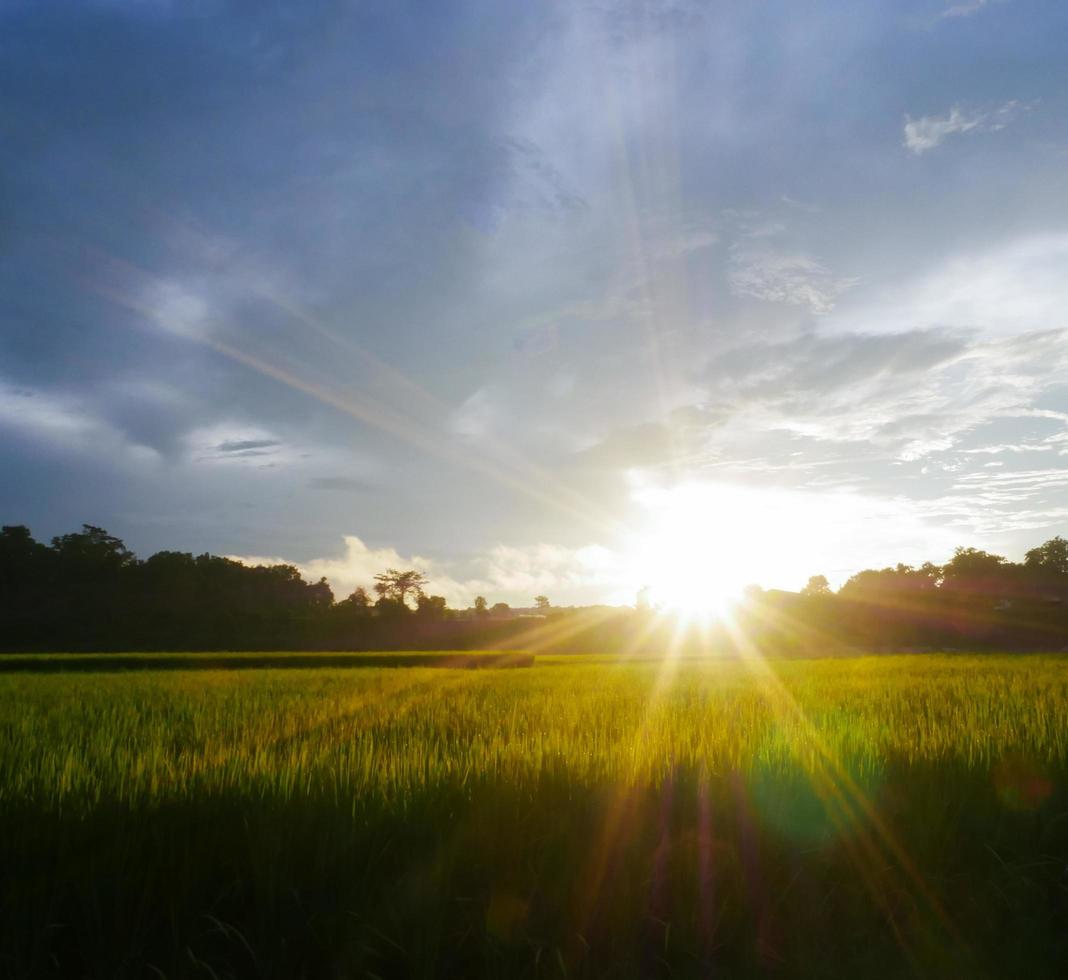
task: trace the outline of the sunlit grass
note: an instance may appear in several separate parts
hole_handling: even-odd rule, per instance
[[[1042,975],[1068,950],[1062,926],[1068,771],[1068,659],[955,655],[786,661],[546,656],[532,669],[498,671],[397,668],[18,674],[0,675],[0,968],[13,977],[58,976],[647,976]]]
[[[79,676],[11,675],[0,680],[0,799],[32,801],[39,806],[89,806],[102,799],[138,803],[237,790],[291,797],[313,792],[404,794],[460,779],[533,784],[548,770],[578,782],[658,783],[679,767],[716,772],[761,768],[770,772],[814,768],[825,754],[855,772],[876,772],[890,759],[988,766],[1013,753],[1060,766],[1068,755],[1068,671],[1063,660],[1034,657],[930,657],[924,656],[776,663],[770,669],[780,694],[739,661],[620,662],[558,658],[529,671],[455,673],[426,669],[357,671],[144,673]],[[777,697],[786,691],[798,713],[784,713]]]

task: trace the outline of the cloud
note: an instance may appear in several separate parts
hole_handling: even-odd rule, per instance
[[[1057,384],[1068,364],[1068,332],[1039,332],[1004,338],[987,338],[975,332],[927,329],[888,334],[826,334],[814,329],[786,341],[754,339],[714,353],[694,379],[702,389],[699,401],[669,414],[662,422],[619,427],[577,457],[579,465],[627,467],[710,473],[748,481],[777,479],[810,486],[820,482],[855,486],[864,481],[889,479],[886,471],[895,464],[947,456],[971,433],[996,420],[1012,426],[1009,435],[1036,412],[1035,402]],[[1012,445],[1032,445],[1035,438],[1015,438]],[[1061,419],[1058,412],[1051,418],[1033,416],[1046,425]],[[1009,444],[1004,435],[993,443]]]
[[[1055,447],[1047,443],[1020,443],[1018,444],[1000,444],[960,450],[965,454],[974,455],[995,455],[1005,453],[1043,452],[1050,451]]]
[[[475,391],[453,412],[449,422],[450,430],[460,436],[477,440],[488,436],[502,423],[503,408],[501,404],[499,394],[492,385]]]
[[[946,493],[932,500],[919,502],[919,507],[933,522],[955,524],[973,534],[988,535],[1016,534],[1038,530],[1059,531],[1068,517],[1065,490],[1068,486],[1068,467],[992,472],[985,466],[973,472],[959,475]]]
[[[497,545],[476,560],[477,577],[466,584],[466,589],[514,596],[516,602],[530,604],[535,594],[555,595],[567,603],[590,603],[607,594],[618,593],[622,575],[621,559],[617,553],[605,547],[592,544],[576,548],[545,544],[524,547]]]
[[[1062,413],[1035,407],[1068,373],[1068,329],[989,338],[973,331],[918,330],[892,334],[828,335],[811,329],[798,337],[782,341],[753,340],[716,353],[695,378],[704,387],[700,400],[654,424],[622,425],[577,457],[577,465],[591,468],[636,466],[650,472],[708,474],[749,483],[855,488],[866,484],[872,492],[939,493],[937,475],[973,469],[995,450],[1021,456],[1038,445],[1060,449],[1059,435],[1044,438],[1035,430],[1062,421]],[[924,483],[907,484],[908,475],[934,459]],[[991,439],[990,426],[1000,430]]]
[[[0,427],[48,448],[84,456],[111,454],[116,458],[131,461],[158,460],[159,454],[153,447],[129,438],[126,433],[95,412],[91,403],[70,394],[59,394],[29,387],[8,385],[0,382]]]
[[[705,371],[707,394],[704,410],[713,412],[713,439],[726,439],[747,432],[788,431],[814,439],[842,442],[880,441],[886,446],[902,446],[918,437],[927,424],[924,418],[942,414],[950,397],[943,392],[944,373],[968,351],[964,339],[932,331],[913,331],[890,336],[825,336],[810,332],[789,341],[774,343],[756,341],[736,347],[712,359]],[[915,418],[918,424],[896,431],[903,418]]]
[[[802,253],[793,253],[735,245],[731,249],[730,266],[728,280],[732,293],[737,296],[746,296],[766,301],[807,307],[815,315],[825,314],[833,310],[838,297],[856,284],[858,280],[850,278],[837,278],[820,262]]]
[[[964,0],[964,2],[953,3],[944,11],[939,15],[939,19],[949,19],[969,17],[978,12],[991,5],[992,0]]]
[[[266,456],[277,462],[292,462],[298,455],[273,434],[259,427],[233,422],[219,422],[206,427],[198,428],[187,433],[184,440],[188,458],[196,463],[209,462],[229,464],[258,464]]]
[[[979,126],[983,118],[981,114],[969,117],[964,116],[958,107],[953,107],[947,117],[924,116],[916,121],[906,115],[906,121],[904,125],[904,145],[912,152],[918,155],[936,147],[950,134],[966,132]]]
[[[477,595],[519,606],[532,605],[534,595],[546,594],[563,604],[597,602],[607,593],[617,593],[623,577],[619,556],[608,549],[595,545],[572,548],[548,544],[538,544],[524,547],[497,545],[463,562],[443,562],[416,555],[403,555],[394,547],[371,548],[357,535],[345,535],[343,555],[299,561],[276,557],[228,555],[233,559],[249,565],[293,564],[310,582],[326,576],[337,598],[343,598],[360,586],[371,592],[375,575],[390,567],[417,570],[428,576],[427,594],[442,594],[453,608],[469,607]]]
[[[316,558],[305,561],[293,561],[285,558],[248,555],[227,555],[232,559],[248,565],[294,564],[307,580],[316,581],[321,577],[326,577],[338,599],[346,597],[357,587],[364,587],[369,593],[374,583],[374,576],[388,568],[412,568],[431,576],[428,592],[444,594],[453,601],[460,595],[456,582],[446,576],[441,575],[430,560],[417,556],[403,556],[394,548],[371,548],[355,535],[345,535],[344,540],[344,553],[337,557]]]
[[[306,434],[287,438],[258,425],[228,419],[196,428],[185,434],[182,441],[182,453],[174,463],[193,466],[193,473],[213,469],[219,478],[227,479],[227,474],[246,469],[275,470],[280,477],[319,489],[368,489],[378,471],[378,463],[369,456],[351,450],[345,451],[313,440]],[[323,470],[335,470],[330,477],[313,478],[308,473]]]
[[[929,269],[910,281],[896,282],[863,304],[835,314],[826,320],[827,330],[846,332],[893,333],[916,329],[945,328],[973,330],[993,337],[1068,327],[1068,232],[1061,231],[1014,238],[983,249],[963,251],[932,263]]]
[[[1021,104],[1018,100],[1010,100],[996,109],[965,114],[958,106],[953,106],[946,117],[924,116],[914,120],[907,114],[905,118],[903,137],[903,145],[915,155],[921,155],[939,146],[948,136],[970,132],[994,132],[1003,129],[1022,112],[1029,110],[1033,106]]]
[[[0,424],[51,441],[70,441],[88,438],[101,427],[85,413],[75,400],[69,397],[58,397],[28,388],[3,385],[0,389]]]
[[[281,444],[277,439],[248,439],[224,441],[214,448],[217,452],[225,454],[241,454],[264,449],[277,447]]]

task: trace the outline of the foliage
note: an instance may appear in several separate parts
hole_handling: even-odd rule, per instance
[[[1025,556],[1025,567],[1054,576],[1068,576],[1068,540],[1057,536],[1042,545],[1027,552]]]
[[[427,584],[428,580],[424,574],[414,570],[401,571],[393,568],[388,568],[385,572],[375,575],[375,583],[374,590],[381,598],[395,600],[403,606],[407,603],[408,596],[412,594],[417,600],[423,593],[423,587]]]
[[[811,576],[808,580],[804,588],[801,590],[801,594],[807,596],[827,596],[831,594],[830,584],[823,574]]]

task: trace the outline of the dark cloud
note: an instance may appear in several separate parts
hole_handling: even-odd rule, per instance
[[[268,439],[252,439],[248,440],[225,441],[214,447],[216,451],[226,454],[242,454],[255,450],[259,450],[282,445],[278,440]]]

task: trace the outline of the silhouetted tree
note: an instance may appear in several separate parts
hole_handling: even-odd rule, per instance
[[[3,625],[0,641],[16,645],[33,643],[54,612],[57,600],[53,583],[52,554],[47,547],[34,540],[29,528],[21,526],[3,526],[0,532],[0,621]]]
[[[413,595],[417,598],[422,592],[428,580],[424,574],[414,570],[400,571],[389,567],[385,572],[376,575],[374,588],[379,597],[398,600],[401,604],[406,606],[408,596]]]
[[[440,619],[445,617],[447,607],[445,598],[441,596],[429,596],[424,594],[420,594],[417,599],[417,613],[424,618]]]
[[[250,566],[220,556],[164,551],[141,562],[120,540],[94,525],[54,538],[50,547],[35,541],[27,527],[0,527],[0,645],[7,649],[317,649],[456,648],[498,645],[527,635],[532,624],[511,616],[506,602],[489,607],[484,596],[474,599],[474,616],[451,617],[443,597],[424,595],[425,575],[390,569],[376,577],[374,608],[362,587],[337,603],[325,578],[308,584],[294,565]],[[1021,565],[973,548],[959,548],[947,565],[897,566],[860,571],[832,595],[823,576],[812,576],[802,595],[749,588],[735,620],[751,645],[785,656],[818,640],[821,649],[835,642],[872,649],[930,648],[1061,649],[1068,640],[1068,542],[1058,536],[1031,550]],[[563,644],[567,649],[620,649],[635,641],[634,610],[560,610],[553,615],[574,620]],[[649,649],[669,643],[673,624],[644,617],[640,628]],[[548,597],[536,596],[536,607],[548,609]]]
[[[314,607],[320,610],[328,610],[334,603],[334,595],[325,576],[320,578],[318,582],[308,587],[308,591],[310,602]]]
[[[812,596],[826,596],[831,595],[831,591],[829,583],[827,579],[823,574],[810,576],[807,583],[801,590],[801,595]]]
[[[1068,576],[1068,540],[1056,535],[1055,537],[1026,553],[1024,564],[1029,570],[1037,571],[1046,575],[1061,576]]]
[[[101,528],[91,525],[83,525],[82,531],[53,538],[52,549],[60,566],[67,575],[87,579],[112,578],[136,562],[135,556],[127,550],[122,541]]]
[[[896,601],[905,595],[933,592],[942,582],[942,568],[927,561],[918,569],[900,563],[893,568],[889,567],[879,570],[867,569],[852,576],[842,587],[839,593],[842,597],[878,601]]]
[[[381,593],[374,605],[374,609],[377,615],[388,618],[395,618],[409,614],[411,610],[400,598]]]
[[[366,610],[371,604],[370,599],[365,589],[360,585],[342,602],[349,603],[354,609]]]
[[[550,602],[548,597],[544,595],[538,595],[534,597],[535,607],[539,610],[544,611],[550,609]]]
[[[973,548],[957,547],[953,557],[942,569],[942,588],[948,592],[976,596],[999,596],[1011,590],[1012,571],[1018,567],[1006,562],[1004,557]]]

